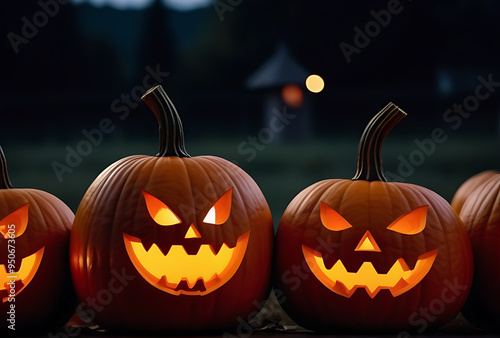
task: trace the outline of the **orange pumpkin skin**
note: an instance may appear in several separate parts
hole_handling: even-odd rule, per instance
[[[491,329],[498,332],[500,328],[498,321],[500,314],[498,307],[500,299],[500,291],[498,287],[500,283],[500,256],[498,251],[500,247],[500,174],[496,174],[483,184],[473,191],[462,207],[460,215],[470,235],[474,256],[474,281],[472,289],[463,312],[465,317],[478,327],[485,329]]]
[[[456,192],[450,204],[455,211],[460,214],[462,207],[466,200],[471,194],[477,188],[494,176],[498,174],[498,172],[494,170],[488,170],[479,173],[471,177],[464,182],[459,188]]]
[[[445,200],[435,193],[425,188],[410,184],[385,182],[381,173],[381,160],[376,153],[369,162],[358,164],[358,173],[353,180],[337,179],[324,180],[305,189],[296,196],[285,210],[277,230],[275,262],[276,270],[275,280],[277,288],[283,291],[285,301],[282,306],[298,324],[312,330],[332,332],[397,332],[403,330],[422,332],[426,329],[443,325],[454,317],[460,310],[468,294],[472,280],[472,256],[469,238],[463,224]],[[417,270],[416,263],[420,257],[435,254],[430,270],[412,282],[408,282],[409,287],[383,286],[381,282],[398,261],[404,260],[409,269]],[[425,228],[416,234],[402,234],[387,228],[399,217],[427,205]],[[331,283],[334,275],[321,275],[317,266],[311,264],[306,253],[314,250],[319,262],[332,272],[340,261],[355,281],[351,287],[338,273],[336,283]],[[346,222],[336,219],[333,225],[343,222],[347,225],[336,229],[326,227],[327,220],[322,208],[335,210]],[[367,155],[373,155],[382,148],[380,138],[359,147],[361,159],[361,148],[369,149]],[[371,265],[376,271],[377,276],[367,281],[359,272],[370,270]],[[369,250],[360,245],[368,231],[373,241]],[[383,139],[388,130],[383,128],[374,133]],[[459,285],[459,291],[450,285]],[[373,171],[380,171],[374,176]]]
[[[73,291],[69,266],[69,245],[70,231],[74,217],[73,213],[68,206],[54,196],[42,190],[13,188],[8,179],[3,152],[0,147],[2,167],[0,197],[0,219],[7,221],[0,225],[2,232],[0,239],[0,269],[9,271],[10,260],[9,251],[14,247],[16,267],[11,270],[19,272],[22,259],[32,255],[40,255],[38,268],[32,267],[33,277],[16,282],[14,300],[9,299],[10,287],[2,282],[0,288],[0,318],[2,323],[0,331],[7,336],[11,336],[23,334],[33,334],[42,335],[59,328],[67,322],[73,314],[76,306],[76,298]],[[3,233],[6,229],[1,226],[13,224],[19,227],[19,222],[8,218],[14,211],[27,205],[27,214],[23,214],[22,218],[27,217],[26,229],[10,242],[11,237],[5,238]],[[11,305],[15,305],[15,332],[7,327],[13,323],[6,321],[11,317],[8,313]]]
[[[71,239],[72,272],[76,289],[80,299],[98,299],[100,290],[109,289],[108,282],[116,278],[116,273],[126,275],[126,282],[120,290],[112,294],[112,300],[99,311],[95,311],[95,322],[110,330],[165,331],[190,331],[223,330],[235,327],[242,320],[246,321],[267,295],[269,290],[274,232],[270,210],[262,193],[251,177],[229,161],[213,156],[144,156],[139,155],[125,158],[113,164],[97,177],[84,196],[77,211]],[[229,280],[212,291],[198,296],[185,282],[180,282],[178,286],[182,293],[177,295],[172,289],[163,288],[145,279],[131,260],[124,243],[124,234],[140,239],[145,248],[153,243],[166,253],[174,247],[182,245],[193,256],[202,245],[210,245],[214,248],[235,247],[238,239],[248,234],[248,241],[244,256],[236,271]],[[144,191],[166,204],[179,219],[179,224],[168,226],[159,226],[149,213]],[[215,202],[231,189],[231,202],[229,218],[221,225],[206,224],[204,218]],[[198,238],[188,238],[191,225],[196,229]]]

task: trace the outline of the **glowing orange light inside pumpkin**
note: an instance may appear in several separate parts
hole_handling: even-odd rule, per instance
[[[233,189],[229,189],[213,206],[208,212],[203,221],[203,222],[216,225],[220,225],[226,222],[229,217],[231,208],[232,190]]]
[[[183,237],[187,239],[190,238],[201,238],[201,234],[199,232],[194,226],[194,224],[191,224],[187,231],[185,237]]]
[[[356,248],[355,251],[364,251],[377,252],[381,252],[381,251],[378,245],[373,237],[369,231],[366,231]]]
[[[403,258],[398,258],[387,273],[378,273],[371,262],[364,262],[356,272],[348,272],[340,259],[328,270],[326,267],[321,253],[302,244],[303,255],[310,269],[322,284],[334,292],[348,298],[359,288],[364,288],[370,297],[374,298],[381,289],[388,289],[394,297],[398,296],[414,287],[425,277],[431,268],[437,255],[438,249],[422,254],[418,259],[414,268],[410,269]],[[425,228],[428,206],[421,206],[399,217],[386,228],[407,235],[414,235],[420,232]],[[341,215],[326,203],[320,201],[320,215],[322,224],[328,229],[334,231],[341,231],[353,227]],[[354,251],[382,252],[372,234],[367,229]]]
[[[25,231],[27,226],[28,220],[28,212],[29,204],[27,203],[14,211],[0,221],[0,232],[5,239],[11,238],[10,234],[13,234],[14,238],[22,235]],[[13,230],[13,232],[11,231],[8,230]]]
[[[303,245],[302,250],[308,266],[321,283],[334,292],[349,299],[358,288],[364,288],[370,297],[374,298],[381,289],[388,289],[394,297],[398,296],[409,290],[418,284],[427,274],[431,268],[437,255],[437,249],[419,256],[416,264],[413,270],[409,268],[403,258],[398,259],[386,274],[378,273],[371,262],[364,262],[357,272],[348,272],[340,259],[333,265],[331,269],[326,269],[321,253]]]
[[[284,101],[286,105],[292,108],[300,108],[303,104],[303,92],[301,88],[297,85],[295,84],[288,84],[283,87],[281,92],[283,101]]]
[[[173,211],[166,205],[162,201],[158,199],[154,196],[143,190],[142,192],[145,199],[148,211],[150,215],[155,221],[158,225],[167,226],[178,224],[182,222]]]
[[[235,274],[241,263],[245,254],[249,236],[249,231],[238,238],[235,248],[229,248],[225,242],[217,253],[210,244],[202,244],[196,255],[189,255],[182,245],[172,245],[169,251],[164,255],[155,243],[147,252],[139,239],[123,233],[126,249],[133,264],[143,278],[156,288],[173,295],[205,295],[224,285]],[[203,282],[205,290],[190,290],[178,289],[179,284],[184,280],[191,289],[199,279]]]
[[[415,209],[408,213],[404,214],[398,218],[392,223],[386,229],[409,235],[413,235],[419,233],[425,228],[428,206],[422,206]]]
[[[322,224],[328,229],[334,231],[340,231],[345,230],[352,227],[349,222],[342,217],[339,213],[327,204],[323,202],[320,202],[320,216]]]
[[[137,270],[146,281],[158,289],[173,295],[205,295],[219,288],[231,279],[238,269],[246,252],[250,230],[237,239],[236,246],[230,247],[225,242],[218,250],[210,244],[201,244],[196,254],[188,254],[183,245],[173,244],[165,254],[154,242],[147,251],[140,239],[125,233],[123,233],[125,247],[130,259]],[[152,219],[162,221],[162,225],[173,225],[183,222],[162,201],[147,192],[143,191],[148,210]],[[220,225],[226,222],[229,217],[231,209],[232,189],[229,189],[208,211],[203,221],[209,224]],[[201,234],[192,222],[183,238],[187,240],[202,238]],[[186,284],[187,288],[180,284]]]

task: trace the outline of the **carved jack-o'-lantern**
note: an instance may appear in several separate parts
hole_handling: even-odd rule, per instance
[[[95,322],[109,329],[127,329],[164,331],[225,329],[237,325],[239,318],[247,318],[268,293],[273,239],[273,228],[270,210],[262,193],[254,181],[242,170],[226,160],[213,156],[190,157],[184,148],[182,125],[175,109],[161,86],[148,91],[143,98],[156,115],[160,124],[160,153],[156,156],[131,156],[112,164],[94,181],[80,203],[73,227],[71,242],[72,272],[76,289],[81,299],[99,299],[99,291],[109,289],[108,284],[118,273],[126,277],[126,283],[95,315]]]
[[[126,250],[135,267],[142,277],[152,285],[161,290],[174,295],[184,294],[189,295],[205,295],[219,288],[231,279],[238,269],[245,255],[250,233],[250,230],[238,237],[235,246],[230,248],[225,242],[217,250],[211,243],[199,244],[204,242],[200,232],[192,222],[179,244],[173,244],[165,255],[155,243],[147,251],[140,239],[127,234],[123,232]],[[143,191],[144,198],[150,215],[159,226],[173,226],[182,224],[181,219],[164,203],[149,193]],[[228,220],[231,210],[231,188],[210,208],[202,222],[209,225],[222,225]],[[200,247],[196,253],[189,253],[185,250],[188,245]],[[184,287],[179,286],[184,283]]]
[[[361,139],[358,160],[358,170],[353,180],[335,179],[325,180],[312,185],[297,195],[284,212],[277,231],[276,250],[277,286],[284,291],[286,299],[283,305],[292,318],[306,328],[330,331],[342,329],[369,331],[419,330],[444,324],[458,313],[466,298],[470,288],[472,275],[472,259],[470,241],[462,223],[445,200],[432,191],[412,184],[387,182],[382,173],[381,150],[383,141],[389,131],[406,114],[390,103],[370,122]],[[431,309],[432,321],[421,316],[420,308]],[[456,284],[460,286],[460,293],[451,287]]]
[[[316,251],[303,243],[302,250],[309,268],[320,282],[334,292],[348,298],[359,288],[364,288],[370,297],[374,298],[380,290],[387,289],[395,297],[400,295],[417,285],[427,274],[432,267],[438,253],[438,249],[431,250],[418,256],[414,268],[410,268],[403,257],[398,257],[386,273],[378,273],[371,261],[364,261],[357,272],[348,272],[341,259],[337,260],[333,266],[327,268],[321,251]],[[424,230],[426,223],[426,217],[428,206],[421,206],[403,215],[387,226],[388,230],[407,235],[415,235]],[[337,212],[325,203],[320,201],[320,216],[323,226],[332,231],[347,231],[353,226]],[[360,252],[382,252],[375,239],[367,229],[353,251]]]
[[[2,325],[0,330],[11,335],[22,333],[35,333],[42,334],[51,329],[56,329],[67,321],[73,313],[76,300],[73,293],[69,267],[68,251],[70,230],[74,216],[72,212],[63,202],[47,192],[33,189],[13,189],[9,179],[4,154],[0,147],[0,218],[0,305]]]

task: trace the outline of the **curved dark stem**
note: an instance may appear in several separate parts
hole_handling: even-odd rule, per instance
[[[378,114],[374,116],[365,129],[361,137],[358,153],[357,171],[352,180],[359,180],[374,181],[378,180],[386,182],[387,181],[383,173],[383,167],[381,155],[383,142],[390,131],[402,118],[406,116],[405,112],[391,102],[384,107]]]
[[[174,105],[160,85],[159,85],[148,90],[142,97],[142,99],[155,114],[159,124],[160,145],[159,152],[156,156],[161,157],[171,156],[184,157],[191,157],[185,149],[182,123]]]
[[[10,181],[7,169],[7,164],[5,155],[3,150],[1,146],[0,149],[0,159],[1,171],[0,176],[1,174],[0,181],[0,189],[12,189],[13,187]]]

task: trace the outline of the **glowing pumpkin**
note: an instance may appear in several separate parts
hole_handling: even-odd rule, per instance
[[[389,104],[373,118],[365,130],[360,142],[357,173],[353,179],[329,179],[314,184],[297,195],[285,210],[278,228],[276,240],[276,284],[284,293],[286,300],[283,305],[291,318],[306,328],[323,331],[345,330],[374,332],[379,331],[416,330],[420,331],[446,323],[459,312],[469,292],[472,276],[472,259],[470,241],[463,224],[444,199],[428,189],[412,184],[386,182],[383,173],[381,154],[382,143],[391,128],[406,114],[393,104]],[[431,321],[423,317],[421,309],[429,309]],[[451,285],[459,285],[461,289],[457,295]]]
[[[0,306],[2,325],[1,330],[11,335],[22,333],[33,333],[42,334],[52,329],[56,329],[63,325],[72,315],[76,304],[70,276],[68,251],[70,232],[74,214],[61,200],[46,192],[33,189],[13,189],[8,176],[6,162],[3,151],[0,147],[0,162],[1,166],[0,183]]]
[[[480,328],[500,331],[500,324],[498,323],[500,294],[498,287],[500,280],[500,256],[499,252],[500,246],[500,174],[497,173],[489,177],[486,183],[481,184],[472,192],[463,205],[461,210],[460,215],[470,235],[474,256],[474,281],[472,289],[463,312],[465,317]]]
[[[156,156],[139,155],[127,157],[113,164],[97,177],[84,196],[78,208],[71,237],[71,264],[76,290],[81,299],[97,299],[100,289],[106,289],[116,273],[126,275],[127,283],[95,316],[95,322],[109,329],[128,329],[162,331],[220,330],[236,326],[239,318],[247,318],[268,293],[274,232],[270,210],[262,193],[250,176],[229,161],[213,156],[190,157],[184,147],[182,126],[176,110],[161,87],[156,87],[146,93],[143,99],[157,116],[160,126],[160,153]]]

